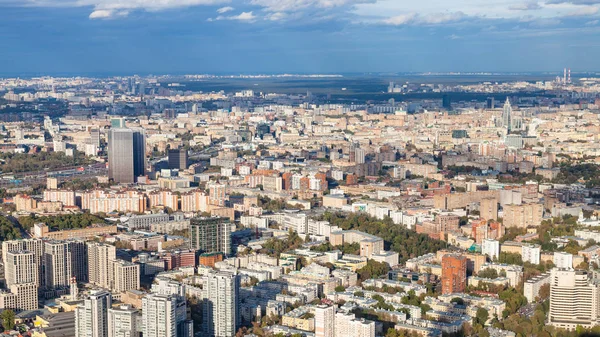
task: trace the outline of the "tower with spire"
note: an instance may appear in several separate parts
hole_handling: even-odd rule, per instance
[[[512,129],[512,115],[511,117],[512,112],[512,108],[508,96],[507,98],[503,108],[502,121],[503,127],[507,129],[508,133],[510,133]]]

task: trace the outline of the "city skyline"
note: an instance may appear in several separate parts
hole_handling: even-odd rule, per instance
[[[0,43],[8,47],[1,57],[0,74],[51,74],[214,73],[283,73],[287,72],[312,73],[463,71],[550,71],[572,65],[573,71],[592,71],[600,69],[596,56],[600,46],[592,41],[598,40],[598,3],[594,1],[554,1],[542,2],[508,1],[478,6],[472,1],[451,1],[444,10],[439,10],[429,1],[405,4],[382,0],[297,1],[293,0],[278,2],[261,0],[249,1],[190,0],[184,3],[141,1],[125,5],[112,1],[31,1],[19,2],[4,0],[0,2]]]

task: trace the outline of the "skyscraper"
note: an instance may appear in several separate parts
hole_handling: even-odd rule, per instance
[[[109,178],[118,183],[134,183],[138,177],[145,175],[145,133],[143,129],[114,128],[109,131],[108,144]]]
[[[183,148],[180,148],[176,149],[169,149],[168,154],[168,163],[169,169],[174,169],[183,170],[187,168],[187,164],[188,160],[187,152],[188,151]]]
[[[72,274],[72,261],[71,248],[68,242],[60,241],[47,241],[44,245],[44,259],[45,281],[45,286],[48,288],[69,287]]]
[[[133,160],[134,177],[137,182],[137,178],[146,175],[146,136],[144,128],[132,128],[133,134]]]
[[[231,224],[229,218],[215,217],[208,218],[202,217],[197,217],[192,219],[190,223],[191,243],[191,248],[201,251],[203,253],[223,253],[227,255],[231,254]]]
[[[108,310],[112,304],[112,298],[110,293],[105,291],[92,291],[89,298],[77,307],[75,311],[75,316],[76,320],[75,327],[76,337],[109,337],[108,330]]]
[[[445,255],[442,259],[442,294],[446,294],[459,293],[463,292],[466,286],[467,272],[467,261],[466,257],[459,255]]]
[[[15,284],[33,283],[38,285],[38,267],[35,262],[35,258],[33,253],[28,251],[16,251],[14,252],[7,252],[6,254],[4,267],[5,273],[6,286],[9,288]]]
[[[508,96],[507,98],[503,108],[502,119],[502,126],[507,129],[508,133],[510,133],[512,129],[512,115],[511,117],[512,112],[512,108]]]
[[[88,276],[89,282],[103,288],[110,288],[110,276],[112,273],[112,261],[116,259],[116,248],[111,245],[94,242],[87,243],[88,249]]]
[[[202,306],[203,322],[203,328],[202,335],[208,337],[227,337],[234,336],[240,323],[239,302],[239,280],[236,274],[225,272],[212,272],[203,277],[203,302]]]
[[[88,261],[87,246],[84,240],[71,240],[67,242],[70,244],[71,256],[71,263],[72,275],[76,280],[78,282],[88,282]]]
[[[109,131],[108,142],[108,152],[109,178],[111,179],[116,183],[134,183],[134,177],[133,141],[133,134],[132,130],[124,128],[116,128]]]
[[[2,256],[3,262],[6,267],[7,261],[8,252],[23,251],[28,251],[34,254],[34,261],[37,268],[38,275],[37,280],[37,286],[40,287],[44,286],[45,280],[43,269],[41,268],[44,258],[44,241],[40,239],[27,239],[23,240],[16,240],[6,241],[2,242]]]

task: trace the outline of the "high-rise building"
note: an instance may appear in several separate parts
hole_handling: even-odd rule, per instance
[[[34,310],[38,309],[38,286],[34,283],[25,283],[21,284],[14,284],[9,287],[9,292],[0,292],[0,308],[5,309],[10,309],[18,311],[25,310]]]
[[[512,108],[508,96],[507,98],[503,108],[502,119],[502,126],[507,129],[507,130],[509,134],[512,129],[512,115],[511,117],[512,112]]]
[[[497,220],[498,212],[498,200],[495,198],[483,198],[480,202],[480,217],[481,219],[490,220]]]
[[[88,282],[107,289],[110,287],[110,282],[112,271],[112,263],[116,258],[116,250],[115,246],[94,242],[87,243],[88,259]]]
[[[112,265],[112,272],[110,275],[110,287],[112,291],[116,293],[120,293],[124,292],[128,290],[136,290],[140,288],[140,265],[126,261],[122,260],[114,260],[109,263]]]
[[[25,239],[23,240],[14,240],[6,241],[2,242],[2,257],[3,263],[6,267],[7,263],[6,259],[8,252],[21,251],[28,251],[34,253],[34,261],[37,267],[38,276],[37,279],[38,281],[36,286],[41,287],[44,285],[45,281],[43,270],[41,267],[43,262],[44,256],[44,241],[40,239]]]
[[[133,134],[133,160],[134,178],[137,180],[138,177],[146,176],[146,136],[144,128],[132,128]]]
[[[355,162],[358,164],[364,164],[365,162],[366,152],[364,149],[360,148],[357,148],[353,151],[355,151]]]
[[[81,240],[69,240],[68,243],[70,245],[71,255],[71,263],[72,275],[76,280],[78,282],[88,282],[88,259],[87,246],[85,241]]]
[[[486,108],[489,109],[494,109],[495,105],[495,101],[494,97],[488,97],[486,100]]]
[[[134,170],[133,147],[133,133],[131,129],[123,128],[114,128],[109,131],[108,138],[108,154],[109,176],[115,183],[134,183]]]
[[[186,148],[180,148],[176,149],[168,149],[168,163],[169,169],[175,169],[182,170],[187,169],[188,158],[188,154]]]
[[[335,337],[335,317],[336,311],[334,306],[320,305],[315,308],[315,337]]]
[[[12,285],[28,283],[39,284],[38,275],[38,266],[35,262],[35,258],[33,253],[28,251],[15,251],[13,252],[7,252],[6,254],[4,266],[6,285],[9,289]]]
[[[88,299],[87,299],[75,309],[75,337],[109,337],[108,330],[108,309],[111,308],[112,302],[112,298],[110,293],[105,291],[92,291]]]
[[[58,288],[62,287],[69,288],[72,275],[72,260],[71,247],[68,242],[60,241],[46,241],[44,244],[44,262],[43,262],[45,278],[45,286],[48,288]]]
[[[202,335],[208,337],[225,337],[234,336],[240,324],[239,291],[239,281],[238,276],[232,273],[224,272],[212,272],[204,276],[203,281],[203,303],[202,308],[203,320],[204,321]]]
[[[193,325],[191,321],[187,320],[185,299],[184,301],[177,295],[155,294],[148,294],[142,300],[142,329],[144,337],[193,337]]]
[[[141,315],[139,310],[134,308],[130,305],[122,305],[117,308],[108,309],[108,337],[138,337],[142,327],[137,324]]]
[[[135,129],[123,128],[114,128],[109,131],[108,144],[109,178],[118,183],[134,183],[138,177],[145,175],[146,164],[145,143],[146,142],[144,129],[139,128]]]
[[[533,227],[537,227],[540,225],[543,218],[543,204],[532,203],[530,204],[520,204],[522,205],[510,204],[504,205],[503,224],[506,228],[517,227],[522,228]]]
[[[442,294],[446,294],[459,293],[463,292],[466,286],[467,274],[467,257],[460,255],[449,254],[442,257]]]
[[[198,217],[191,219],[190,225],[191,243],[191,248],[199,251],[203,253],[222,253],[228,256],[231,252],[231,224],[229,218],[217,217],[212,217],[208,218],[202,217]]]
[[[600,323],[600,308],[598,304],[600,291],[598,283],[591,279],[587,271],[579,270],[554,268],[551,272],[550,283],[550,305],[547,324],[560,328],[572,330],[580,326],[586,328],[590,328]]]

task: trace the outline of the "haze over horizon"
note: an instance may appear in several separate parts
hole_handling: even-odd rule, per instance
[[[23,0],[0,0],[0,45],[4,46],[0,59],[0,74],[81,74],[254,73],[354,73],[377,72],[530,72],[547,71],[558,72],[566,66],[575,72],[599,70],[600,62],[595,56],[600,51],[599,0],[493,1],[483,4],[475,0],[449,0],[441,10],[433,0],[414,2],[389,0],[198,0],[173,1],[139,0],[124,3],[114,0]]]

